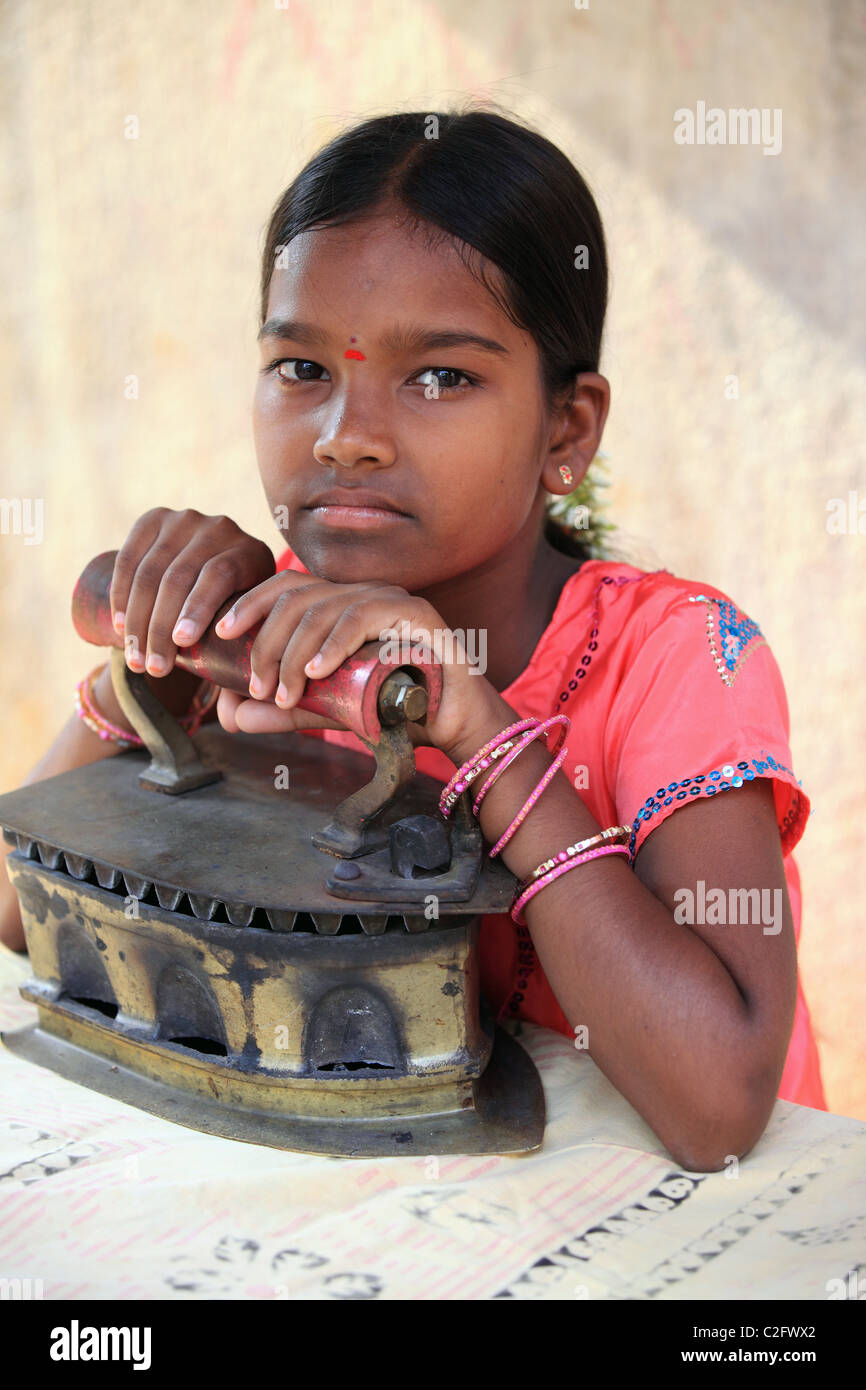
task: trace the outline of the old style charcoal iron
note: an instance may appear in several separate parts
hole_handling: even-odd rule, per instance
[[[305,734],[228,734],[217,724],[204,725],[192,739],[154,696],[144,677],[128,670],[110,619],[109,590],[115,551],[92,560],[75,587],[72,619],[84,640],[111,647],[111,670],[118,701],[145,745],[0,796],[0,827],[14,849],[6,860],[19,900],[33,976],[20,990],[39,1010],[36,1024],[2,1037],[9,1049],[80,1084],[194,1129],[277,1148],[349,1156],[530,1151],[542,1143],[545,1117],[541,1081],[526,1051],[496,1024],[479,991],[480,915],[508,911],[516,880],[498,860],[491,862],[464,792],[448,822],[438,812],[439,782],[417,773],[406,721],[423,723],[440,698],[443,671],[435,660],[398,666],[379,661],[379,643],[369,643],[328,678],[308,681],[300,706],[338,721],[357,735],[376,758],[373,778],[365,756]],[[254,629],[232,642],[215,637],[212,624],[199,643],[177,656],[178,665],[234,690],[247,692]]]

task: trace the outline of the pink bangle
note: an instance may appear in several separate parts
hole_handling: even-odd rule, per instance
[[[567,747],[563,747],[506,831],[489,853],[489,857],[495,857],[508,842],[522,823],[526,816],[536,803],[543,791],[555,775],[561,766],[568,752]],[[486,785],[484,791],[488,790]]]
[[[513,724],[502,730],[460,767],[440,795],[439,808],[445,819],[464,790],[486,768],[491,765],[491,760],[504,755],[507,750],[504,742],[510,739],[510,735],[532,727],[540,721],[534,718],[529,718]],[[508,748],[513,745],[509,741]]]
[[[524,888],[567,859],[583,853],[598,846],[610,842],[627,844],[633,832],[633,825],[610,827],[573,845],[567,847],[538,865],[518,886],[517,893],[522,892]]]
[[[516,759],[526,746],[536,738],[545,734],[550,727],[555,723],[563,725],[555,748],[551,751],[555,753],[560,749],[568,731],[571,722],[569,717],[564,715],[555,715],[542,722],[537,723],[536,727],[522,736],[517,746],[495,769],[482,788],[473,806],[473,814],[477,815],[479,806],[487,792],[511,763]]]
[[[526,926],[522,914],[522,910],[529,900],[544,887],[576,866],[597,858],[617,854],[628,854],[627,846],[609,845],[597,848],[585,854],[567,861],[561,864],[534,882],[515,898],[511,908],[511,919],[519,926]]]
[[[497,768],[483,786],[473,807],[473,813],[477,816],[479,807],[488,790],[507,767],[531,741],[547,732],[555,722],[563,725],[556,747],[559,750],[571,722],[567,716],[556,715],[541,723],[533,730],[522,737],[517,749]],[[563,763],[568,751],[567,747],[562,747],[553,762],[503,835],[489,853],[489,857],[495,857],[510,840]]]
[[[111,739],[124,748],[144,746],[141,738],[133,732],[123,730],[109,721],[97,705],[92,690],[92,685],[97,676],[104,670],[107,663],[102,663],[85,676],[75,687],[75,707],[78,717],[103,740]],[[191,735],[197,732],[219,695],[219,686],[202,678],[186,714],[179,717],[178,723]]]
[[[142,741],[138,735],[121,729],[110,722],[102,713],[97,706],[91,691],[92,682],[102,672],[107,662],[95,668],[77,683],[75,690],[75,708],[79,718],[95,733],[102,739],[115,741],[123,748],[142,746]]]

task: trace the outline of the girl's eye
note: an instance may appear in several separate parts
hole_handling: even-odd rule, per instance
[[[454,378],[461,378],[471,386],[474,384],[474,379],[458,369],[440,367],[425,369],[416,375],[420,378],[424,376],[432,376],[433,380],[425,389],[426,395],[430,385],[435,389],[430,393],[433,398],[442,393],[463,389],[455,384],[437,379],[441,374]]]
[[[285,384],[296,384],[302,382],[316,382],[322,380],[322,377],[307,375],[307,369],[324,371],[320,364],[307,359],[278,359],[268,364],[263,370],[265,374],[272,372]],[[293,374],[283,374],[282,368],[299,369]]]
[[[290,358],[274,360],[261,369],[263,375],[274,373],[282,383],[288,385],[322,381],[327,377],[311,375],[310,371],[327,372],[320,364],[308,359]],[[459,369],[440,367],[427,368],[416,374],[416,380],[427,376],[433,379],[425,385],[425,394],[429,393],[434,398],[442,394],[463,389],[453,381],[441,378],[454,378],[464,381],[470,386],[475,385],[475,379]]]

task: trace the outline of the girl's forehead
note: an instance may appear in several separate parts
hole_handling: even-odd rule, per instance
[[[479,278],[480,274],[501,293],[503,286],[502,272],[476,249],[426,224],[416,229],[388,218],[380,217],[341,225],[305,230],[277,248],[270,286],[272,296],[306,287],[324,292],[339,281],[342,293],[348,287],[424,297],[439,298],[450,289],[456,298],[468,296],[480,305],[495,306],[489,292]]]
[[[318,254],[301,248],[293,257],[291,243],[280,264],[275,265],[269,285],[266,325],[301,321],[322,334],[387,335],[397,323],[444,330],[457,324],[465,331],[502,345],[508,351],[517,351],[527,343],[526,335],[516,327],[486,285],[473,275],[458,255],[443,261],[425,259],[424,253],[410,256],[371,255],[345,244],[342,255]],[[486,268],[484,277],[502,294],[502,290]]]

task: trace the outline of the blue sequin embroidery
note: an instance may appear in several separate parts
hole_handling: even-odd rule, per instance
[[[689,596],[689,602],[703,602],[707,609],[707,634],[712,658],[722,681],[728,686],[732,686],[743,663],[754,651],[767,644],[759,626],[731,603],[727,601],[700,594]],[[716,625],[718,629],[718,644],[716,638]]]
[[[634,857],[636,841],[642,823],[649,820],[663,808],[696,795],[712,796],[722,791],[740,786],[758,776],[766,775],[770,770],[794,776],[793,770],[777,761],[767,750],[761,749],[762,757],[726,764],[705,774],[689,777],[660,788],[647,799],[634,818],[632,834],[628,845],[630,860]],[[780,827],[783,851],[801,817],[802,798],[797,793]],[[803,784],[797,779],[797,788]]]

